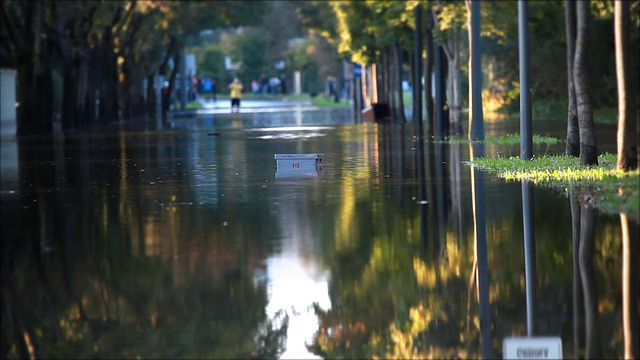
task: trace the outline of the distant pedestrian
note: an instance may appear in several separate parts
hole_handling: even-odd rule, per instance
[[[260,82],[262,89],[262,91],[263,95],[267,95],[267,94],[269,91],[269,80],[265,74],[263,72],[261,75]]]
[[[197,77],[196,76],[192,76],[192,84],[191,88],[190,99],[191,101],[195,101],[199,100],[198,81]]]
[[[231,103],[231,111],[234,112],[238,112],[240,107],[240,101],[243,88],[243,86],[238,77],[234,78],[233,82],[229,84]]]
[[[205,98],[209,99],[212,89],[213,84],[212,83],[210,78],[209,77],[205,77],[202,81],[202,88]]]
[[[271,90],[272,95],[276,95],[278,92],[278,88],[281,82],[281,81],[278,77],[274,76],[269,79],[269,83]]]
[[[254,79],[251,83],[251,85],[252,93],[257,95],[260,91],[260,84],[255,80]]]
[[[211,80],[211,88],[212,98],[215,103],[217,100],[216,93],[217,95],[217,89],[216,87],[217,83],[215,79]]]

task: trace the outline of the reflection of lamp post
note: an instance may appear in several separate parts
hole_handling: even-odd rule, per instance
[[[525,265],[525,277],[527,312],[527,335],[531,337],[535,335],[536,329],[536,285],[537,279],[534,217],[533,186],[530,182],[523,180],[521,185],[522,189],[523,222]],[[520,156],[522,160],[532,160],[532,134],[529,80],[530,71],[529,66],[528,39],[528,8],[526,3],[521,0],[518,3],[519,51],[520,77],[521,86],[520,99],[520,119],[521,141]]]
[[[237,72],[242,64],[242,62],[235,63],[235,64],[231,62],[231,58],[229,56],[225,56],[225,69],[229,71],[233,71],[233,76],[234,78],[237,77]]]
[[[489,278],[488,251],[486,237],[485,196],[484,183],[484,176],[477,168],[471,167],[472,199],[472,204],[474,220],[475,253],[477,264],[476,274],[478,287],[477,289],[480,317],[481,344],[483,359],[492,358],[491,333],[490,301],[489,292]],[[484,157],[484,143],[474,144],[469,143],[471,161],[476,157]]]

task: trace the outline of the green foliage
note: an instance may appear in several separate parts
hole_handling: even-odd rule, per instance
[[[268,71],[270,64],[266,56],[266,50],[268,47],[268,39],[266,33],[262,27],[252,27],[250,28],[243,28],[243,32],[236,34],[229,40],[233,43],[229,44],[231,58],[243,62],[238,74],[241,80],[246,84],[250,84],[251,80],[258,80],[263,72],[267,73],[267,76],[273,75]]]
[[[224,56],[230,56],[233,62],[242,62],[238,75],[246,86],[253,80],[258,80],[263,72],[269,77],[275,76],[288,78],[287,85],[291,86],[294,71],[301,71],[303,92],[321,92],[323,88],[323,78],[330,75],[338,77],[342,72],[342,65],[337,56],[335,48],[322,36],[317,33],[304,35],[297,25],[299,13],[316,8],[329,9],[327,3],[300,2],[282,1],[284,2],[267,2],[269,11],[260,17],[261,23],[256,26],[241,27],[233,29],[214,29],[206,39],[206,43],[201,39],[200,44],[191,48],[192,52],[196,54],[198,65],[198,72],[202,74],[210,74],[221,83],[226,83],[231,80],[232,73],[224,68]],[[278,69],[273,65],[283,59],[285,64],[285,69]],[[197,44],[198,38],[193,38],[193,44]]]
[[[371,64],[378,61],[381,50],[395,42],[408,43],[412,35],[410,22],[412,18],[411,13],[407,11],[405,1],[355,1],[351,2],[332,2],[331,4],[338,21],[338,31],[337,48],[341,56],[349,58],[356,63]]]
[[[170,23],[183,35],[196,34],[205,29],[211,29],[229,26],[233,27],[242,25],[246,26],[259,25],[263,15],[267,10],[267,2],[243,1],[167,1],[168,5],[168,10],[172,15],[173,21]]]
[[[532,95],[534,106],[536,102],[557,99],[567,99],[566,45],[563,1],[528,1],[529,16],[530,62]],[[592,98],[594,109],[616,107],[616,84],[614,60],[612,1],[592,1],[591,45],[589,56],[590,81],[592,88]],[[511,21],[506,19],[506,41],[501,38],[499,42],[484,41],[492,67],[494,81],[488,86],[495,85],[501,90],[505,107],[517,110],[517,101],[519,97],[519,81],[518,66],[511,66],[518,63],[517,28],[512,27],[517,13],[513,12],[517,5],[515,2],[492,2],[492,8],[500,3],[514,15]],[[636,48],[638,43],[639,27],[633,27],[633,32],[629,35]],[[632,51],[631,55],[633,64],[638,64],[639,53]],[[639,6],[635,6],[635,10],[632,10],[632,19],[639,19]],[[632,67],[634,71],[634,78],[639,79],[638,67]],[[494,23],[494,17],[489,17],[490,23]],[[483,32],[486,17],[483,17]],[[547,110],[546,105],[538,110]],[[541,113],[543,117],[549,113]]]
[[[329,76],[339,77],[342,72],[342,65],[335,53],[335,48],[323,37],[316,34],[312,34],[305,39],[299,42],[292,43],[289,48],[285,53],[286,62],[290,68],[301,71],[302,83],[302,91],[308,93],[323,93],[324,85],[323,79]]]
[[[318,33],[335,44],[338,40],[337,31],[337,19],[336,14],[333,10],[332,6],[329,2],[313,0],[314,1],[301,1],[297,3],[296,13],[302,27],[308,30],[311,34]]]
[[[523,180],[562,191],[566,191],[570,188],[575,189],[580,193],[581,198],[604,212],[615,214],[622,212],[626,213],[629,217],[638,221],[640,201],[639,180],[640,170],[626,172],[616,169],[616,155],[607,153],[598,156],[599,166],[582,166],[579,162],[579,158],[567,156],[541,156],[528,161],[513,157],[509,158],[477,158],[469,163],[480,169],[495,173],[502,178],[513,181],[519,181]]]
[[[482,3],[481,10],[481,34],[484,46],[487,40],[491,40],[495,41],[500,45],[505,45],[510,41],[511,34],[517,33],[517,3],[508,1],[488,1]]]
[[[301,42],[293,45],[288,50],[286,54],[287,61],[295,68],[301,71],[305,71],[310,70],[317,68],[317,65],[314,57],[317,47],[316,41],[314,41],[315,37],[309,37]]]
[[[437,15],[438,21],[438,26],[437,30],[444,32],[451,29],[458,28],[464,29],[467,25],[467,10],[464,1],[453,1],[439,2],[434,2],[433,9]],[[437,36],[436,39],[440,39]]]
[[[204,47],[196,47],[190,50],[192,51],[196,58],[198,76],[209,76],[219,81],[227,77],[227,72],[224,67],[224,53],[220,45],[212,45]]]

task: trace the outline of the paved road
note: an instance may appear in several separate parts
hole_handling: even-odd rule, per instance
[[[311,110],[319,108],[312,105],[311,101],[303,101],[279,99],[270,100],[242,99],[241,101],[240,112],[246,113],[267,112],[272,112],[281,111],[285,108],[291,108],[302,107],[306,110]],[[231,110],[230,103],[230,99],[220,99],[216,101],[199,99],[199,101],[203,108],[196,110],[175,110],[171,112],[174,116],[179,116],[199,114],[212,114],[229,113]]]
[[[312,105],[310,101],[300,101],[276,99],[272,100],[241,99],[241,108],[249,108],[253,109],[258,108],[289,107],[296,106],[310,106]],[[221,99],[216,101],[206,100],[198,100],[202,106],[202,109],[223,109],[228,110],[230,107],[230,99]]]

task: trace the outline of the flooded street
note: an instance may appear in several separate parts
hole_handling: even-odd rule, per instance
[[[351,109],[283,105],[255,106],[245,101],[239,114],[230,114],[228,107],[204,109],[196,116],[172,117],[166,121],[124,123],[74,133],[18,139],[2,137],[2,354],[21,354],[20,344],[30,344],[39,357],[74,358],[326,358],[416,357],[479,358],[483,346],[489,346],[494,357],[501,357],[504,338],[527,336],[528,322],[534,321],[535,336],[561,337],[564,357],[576,357],[576,346],[600,346],[604,357],[623,357],[622,260],[620,217],[584,210],[593,221],[591,249],[583,250],[584,268],[578,266],[572,240],[571,201],[563,194],[539,187],[533,190],[535,285],[533,319],[528,317],[523,239],[522,186],[480,173],[464,163],[471,158],[470,144],[425,143],[426,181],[418,181],[412,124],[356,124]],[[278,168],[274,154],[324,154],[322,168]],[[473,275],[478,265],[476,226],[485,228],[488,271],[478,276],[488,280],[488,293],[483,295]],[[519,131],[518,120],[486,123],[487,135],[498,136]],[[562,122],[536,122],[534,132],[563,138],[566,125]],[[599,130],[599,148],[615,152],[615,128],[611,126]],[[519,146],[485,145],[484,156],[519,155]],[[562,153],[565,144],[537,147],[533,153]],[[487,294],[490,315],[482,318],[478,299]],[[490,331],[491,345],[481,343],[481,321]],[[478,212],[486,222],[473,225]],[[480,191],[485,202],[474,202]]]

